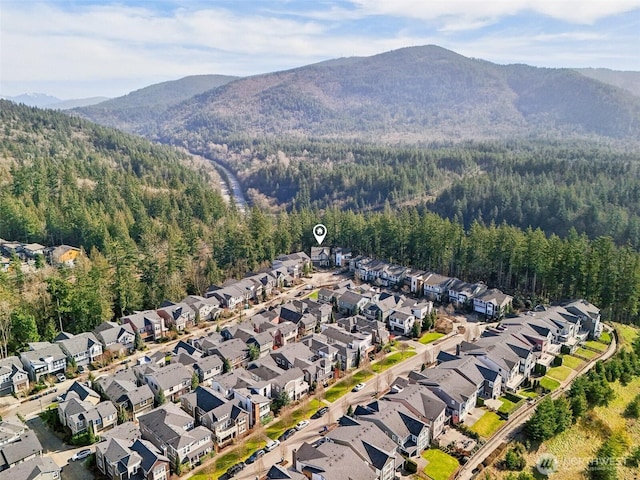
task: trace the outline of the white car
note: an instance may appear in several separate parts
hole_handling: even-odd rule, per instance
[[[365,388],[366,384],[364,383],[358,383],[353,389],[354,392],[356,392],[360,391]]]
[[[298,423],[295,427],[296,430],[301,430],[310,424],[308,420],[303,420],[299,422]]]
[[[84,449],[77,452],[72,456],[70,460],[73,461],[83,460],[92,454],[92,451],[89,449]]]
[[[280,445],[280,441],[276,439],[277,440],[273,440],[269,441],[265,447],[265,449],[268,453],[269,452],[275,449]]]

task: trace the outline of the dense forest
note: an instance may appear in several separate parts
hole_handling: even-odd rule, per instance
[[[202,293],[209,284],[265,266],[278,254],[309,249],[315,242],[310,230],[319,221],[329,227],[325,245],[349,246],[357,252],[474,281],[480,280],[514,294],[517,306],[524,307],[540,302],[581,296],[601,307],[606,318],[638,323],[640,302],[640,254],[629,245],[618,246],[611,236],[589,237],[570,228],[565,238],[536,229],[474,221],[467,227],[459,220],[446,219],[421,207],[385,207],[381,211],[357,212],[335,206],[322,210],[304,205],[274,214],[254,206],[245,215],[227,205],[208,182],[208,171],[189,168],[187,157],[168,148],[54,112],[38,110],[3,102],[0,111],[0,238],[48,245],[65,243],[84,248],[86,255],[77,268],[57,270],[43,268],[34,273],[22,272],[17,264],[12,271],[0,274],[0,299],[3,315],[9,315],[13,322],[12,346],[13,352],[34,338],[51,339],[60,328],[74,333],[91,329],[101,322],[138,309],[157,307],[164,299],[179,300],[189,293]]]
[[[354,142],[239,140],[221,149],[210,146],[205,154],[222,160],[237,172],[245,188],[258,191],[273,203],[289,209],[338,207],[360,211],[380,210],[387,204],[391,206],[423,205],[428,209],[452,220],[461,221],[467,229],[476,220],[487,225],[504,222],[525,229],[530,226],[565,237],[572,227],[592,238],[609,234],[619,246],[629,243],[636,249],[640,248],[640,156],[632,149],[591,143],[523,141],[444,144],[435,143],[419,146],[382,146]]]

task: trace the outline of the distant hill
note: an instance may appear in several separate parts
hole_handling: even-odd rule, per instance
[[[198,75],[152,85],[132,92],[124,96],[112,99],[92,106],[75,109],[73,113],[100,124],[139,134],[149,134],[155,130],[155,123],[169,107],[173,106],[198,94],[225,84],[238,78],[238,77],[220,75]]]
[[[602,68],[598,69],[594,68],[587,68],[583,69],[575,69],[579,72],[586,76],[623,89],[628,91],[636,96],[640,97],[640,72],[632,71],[618,71]]]
[[[47,95],[43,93],[27,93],[16,96],[7,96],[1,97],[7,100],[13,101],[14,103],[23,104],[28,106],[37,107],[49,107],[50,105],[62,102],[63,100],[53,96]]]
[[[80,99],[73,99],[65,100],[52,104],[46,106],[49,108],[60,110],[65,110],[89,106],[104,102],[110,99],[108,97],[92,97]]]
[[[200,94],[168,109],[162,117],[158,138],[163,141],[196,144],[228,139],[277,136],[339,138],[355,138],[378,141],[415,141],[471,138],[476,139],[542,136],[600,136],[638,140],[640,133],[640,100],[621,88],[606,84],[570,69],[537,68],[524,65],[498,65],[485,61],[468,58],[434,45],[401,49],[373,56],[337,59],[285,71],[243,78]]]

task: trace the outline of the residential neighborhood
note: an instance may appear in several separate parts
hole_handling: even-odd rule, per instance
[[[54,342],[35,342],[17,357],[9,357],[0,363],[3,393],[20,393],[47,377],[67,373],[69,366],[94,368],[89,382],[76,381],[60,396],[56,408],[59,423],[74,438],[89,434],[99,440],[95,449],[96,468],[108,478],[116,480],[137,474],[158,480],[197,466],[211,455],[219,455],[272,420],[283,406],[305,402],[321,388],[329,387],[367,362],[383,358],[390,345],[410,342],[427,317],[436,316],[438,307],[450,304],[483,326],[479,335],[440,334],[454,341],[452,351],[437,351],[433,360],[400,376],[390,378],[383,389],[376,388],[370,401],[353,405],[353,414],[340,417],[319,443],[304,443],[292,452],[288,469],[278,464],[265,473],[265,478],[303,478],[323,469],[326,478],[345,479],[343,465],[350,465],[357,474],[348,478],[392,480],[405,469],[405,459],[419,458],[424,450],[437,445],[446,430],[465,423],[474,408],[484,400],[496,400],[506,392],[514,393],[530,382],[538,368],[549,368],[561,351],[574,352],[583,341],[599,337],[603,329],[598,308],[582,299],[512,314],[511,297],[480,282],[470,284],[456,279],[359,256],[353,257],[348,249],[326,249],[277,257],[271,270],[209,288],[203,297],[190,296],[178,302],[165,301],[158,309],[136,312],[82,334],[59,333]],[[303,298],[289,298],[227,323],[190,335],[189,331],[262,302],[287,285],[306,285],[302,277],[314,266],[342,265],[345,273],[331,283],[313,289]],[[107,351],[114,358],[127,358],[134,350],[160,344],[169,331],[178,335],[170,350],[156,350],[105,373],[101,367]],[[35,435],[6,424],[7,437],[30,445],[28,460],[39,471],[49,471],[51,466],[42,459]],[[5,469],[18,468],[10,447],[4,454]]]

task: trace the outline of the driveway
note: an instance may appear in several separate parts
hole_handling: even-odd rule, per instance
[[[74,462],[69,460],[76,452],[86,447],[74,447],[64,444],[54,433],[49,430],[39,417],[36,417],[27,421],[27,425],[35,432],[42,445],[44,454],[48,457],[53,459],[56,464],[62,468],[62,480],[92,480],[96,477],[83,466],[83,462]],[[96,447],[89,447],[94,451]]]

